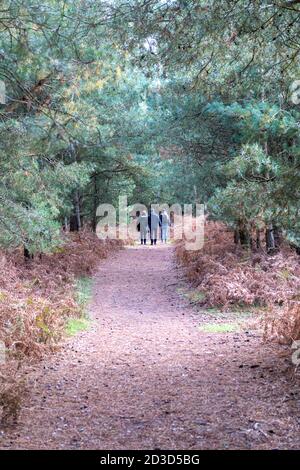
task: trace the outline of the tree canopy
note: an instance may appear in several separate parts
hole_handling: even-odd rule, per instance
[[[74,0],[21,1],[3,0],[0,14],[0,79],[5,86],[5,101],[0,106],[0,169],[1,173],[0,244],[9,247],[25,245],[31,252],[49,250],[58,243],[60,227],[68,223],[73,230],[89,223],[95,230],[97,205],[102,202],[116,203],[120,194],[127,194],[129,202],[206,203],[211,216],[222,220],[239,232],[240,242],[253,243],[253,231],[265,231],[269,234],[278,228],[295,246],[300,246],[299,205],[300,172],[299,133],[299,29],[300,5],[299,1],[131,0],[104,1]]]

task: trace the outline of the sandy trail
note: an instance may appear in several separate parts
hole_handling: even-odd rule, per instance
[[[137,247],[125,248],[101,263],[95,278],[93,302],[90,309],[93,320],[91,328],[68,341],[60,352],[41,363],[29,372],[30,395],[25,401],[18,426],[14,429],[0,431],[0,448],[45,449],[153,449],[300,448],[298,392],[288,377],[289,360],[278,357],[276,346],[263,346],[256,332],[245,332],[225,334],[207,334],[199,331],[199,324],[207,319],[207,314],[197,312],[178,292],[182,274],[174,265],[173,247]]]

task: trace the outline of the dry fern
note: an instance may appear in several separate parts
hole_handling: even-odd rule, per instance
[[[207,306],[219,306],[225,310],[231,308],[234,304],[264,306],[268,311],[264,318],[265,337],[275,337],[281,341],[289,341],[300,338],[300,257],[287,246],[282,247],[282,251],[270,257],[262,251],[252,252],[238,248],[234,245],[232,232],[223,224],[208,221],[205,227],[205,241],[203,249],[195,252],[185,250],[184,242],[178,243],[176,249],[177,259],[185,267],[188,279],[205,295],[200,303]]]

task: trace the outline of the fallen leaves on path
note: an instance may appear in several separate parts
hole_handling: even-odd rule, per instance
[[[64,349],[27,372],[32,392],[23,407],[18,428],[2,431],[1,448],[38,449],[247,449],[300,448],[298,396],[289,378],[290,359],[279,357],[277,346],[263,345],[257,330],[214,334],[200,331],[199,324],[208,320],[209,314],[194,309],[178,292],[177,286],[182,284],[182,273],[174,264],[172,247],[131,247],[102,262],[95,278],[93,303],[91,307],[92,328],[69,340]]]

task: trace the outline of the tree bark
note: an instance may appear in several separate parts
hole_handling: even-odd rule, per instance
[[[282,234],[281,230],[278,226],[274,225],[273,228],[273,232],[275,244],[275,248],[280,249],[280,246],[282,242]]]
[[[74,196],[74,206],[73,213],[70,217],[70,230],[71,232],[78,231],[80,230],[82,226],[81,218],[80,199],[79,192],[77,189]]]
[[[282,242],[282,233],[280,228],[273,223],[271,223],[266,230],[266,248],[268,253],[272,253],[279,250]]]
[[[23,250],[25,261],[27,261],[31,259],[34,259],[34,255],[30,253],[30,252],[26,246],[24,244],[24,252]]]
[[[249,233],[245,228],[240,230],[239,231],[240,242],[243,247],[250,246],[250,238]]]
[[[96,216],[98,204],[98,190],[97,179],[96,175],[94,175],[93,180],[94,185],[93,200],[93,211],[92,224],[92,228],[93,232],[96,232],[97,220],[97,216]]]
[[[76,190],[75,197],[75,210],[77,222],[78,230],[80,230],[82,225],[81,222],[81,216],[80,203],[80,199],[79,192],[80,191]]]
[[[68,217],[66,217],[64,218],[64,222],[62,226],[62,227],[65,232],[68,232],[69,230],[69,221]]]
[[[270,224],[266,230],[266,247],[267,253],[273,253],[276,249],[275,243],[274,232],[273,224]]]
[[[236,228],[234,231],[234,242],[237,246],[238,245],[240,241],[239,230]]]
[[[70,232],[75,232],[79,230],[77,222],[77,218],[75,214],[71,214],[70,219]]]
[[[256,248],[259,249],[261,248],[260,231],[257,228],[256,233]]]

